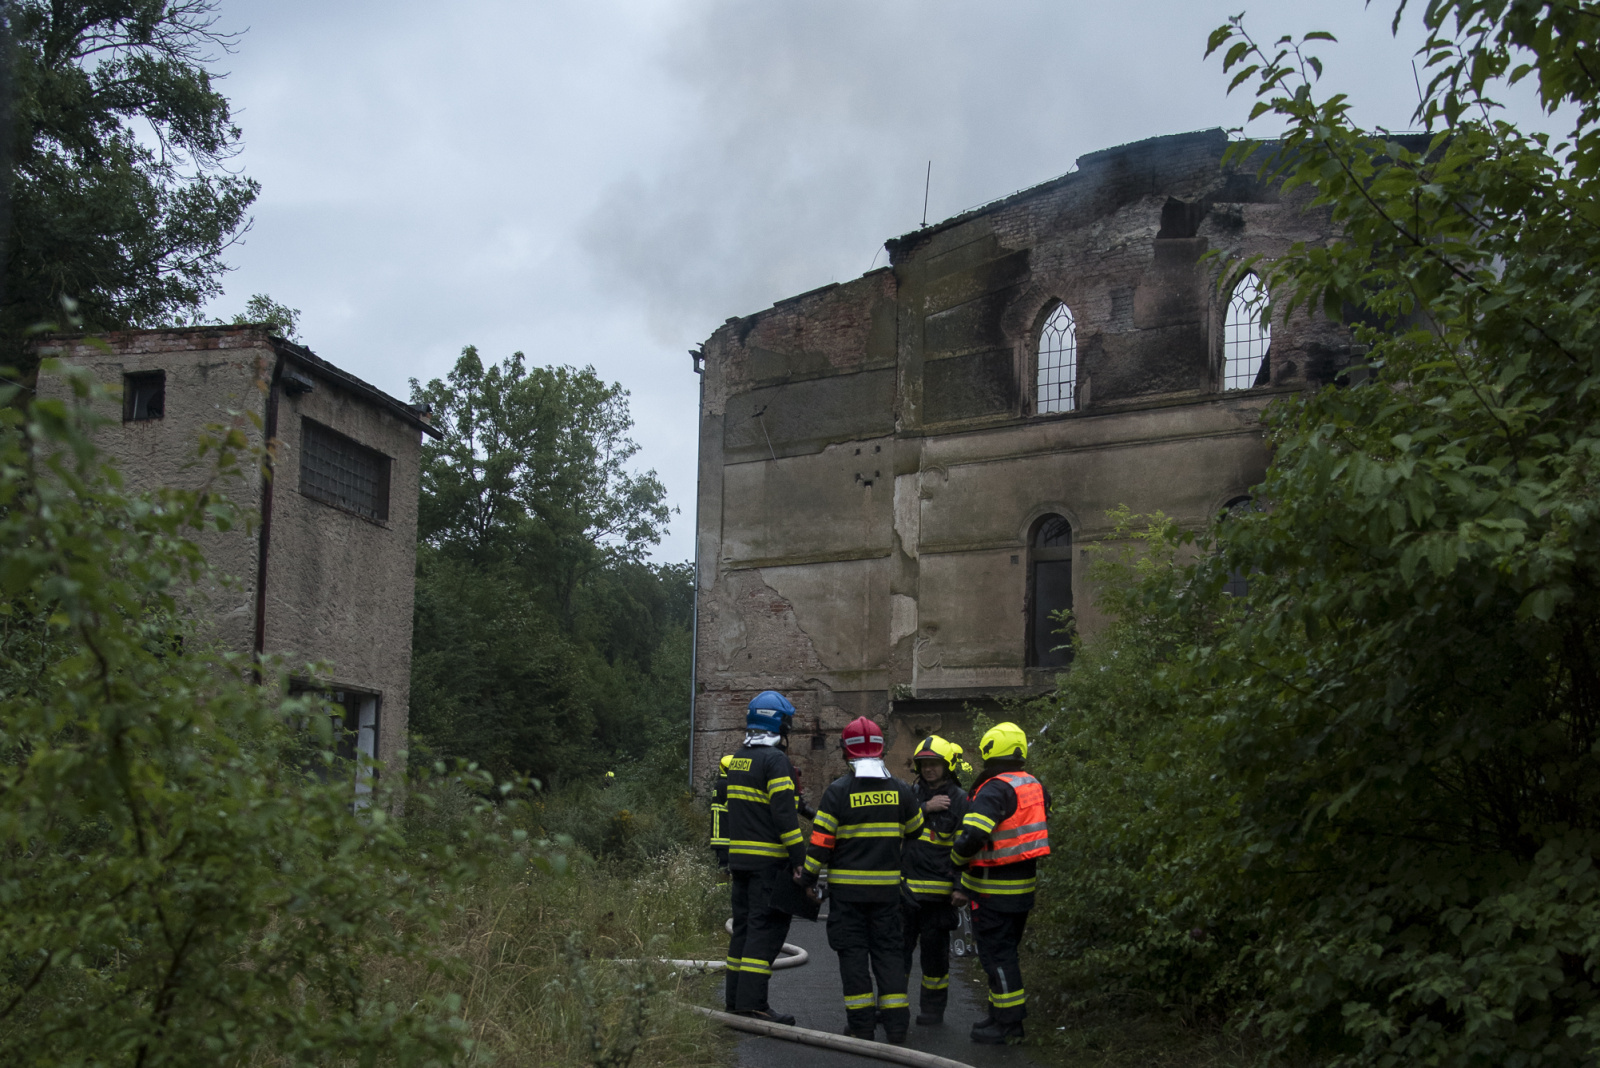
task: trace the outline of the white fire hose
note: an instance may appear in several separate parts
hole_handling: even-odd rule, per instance
[[[858,1055],[917,1068],[972,1068],[965,1063],[904,1047],[791,1025],[786,1025],[697,1006],[690,1006],[693,1010],[733,1029],[759,1035]],[[809,962],[809,954],[803,947],[784,942],[781,954],[771,965],[774,970],[802,966]],[[661,963],[685,970],[698,969],[709,971],[725,968],[725,960],[660,959]],[[731,918],[725,922],[725,929],[732,934],[733,922]],[[635,960],[624,960],[617,963],[639,963]]]

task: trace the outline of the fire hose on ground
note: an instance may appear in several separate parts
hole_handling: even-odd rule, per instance
[[[791,1025],[780,1024],[697,1006],[689,1006],[695,1011],[732,1029],[758,1035],[857,1055],[916,1068],[972,1068],[965,1063],[904,1047]],[[809,955],[804,948],[790,943],[783,943],[781,955],[771,964],[774,971],[808,964]],[[660,959],[661,963],[684,969],[718,970],[725,967],[725,960]],[[727,931],[732,932],[732,918],[724,924]],[[637,963],[637,961],[619,961],[619,963]]]

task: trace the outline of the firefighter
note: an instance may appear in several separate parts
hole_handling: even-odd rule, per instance
[[[904,851],[901,878],[905,965],[908,973],[919,941],[923,952],[918,1025],[942,1024],[948,998],[949,976],[949,933],[959,925],[956,907],[956,873],[950,859],[950,851],[966,811],[967,796],[955,774],[960,762],[961,747],[932,734],[918,744],[911,759],[917,774],[912,787],[926,821],[919,835]]]
[[[733,930],[726,959],[725,1001],[729,1012],[792,1026],[794,1016],[773,1012],[767,1000],[771,969],[788,933],[792,916],[777,905],[785,882],[802,875],[805,851],[796,811],[795,792],[789,762],[780,745],[796,710],[782,694],[768,690],[759,694],[748,703],[746,739],[728,762],[724,824],[732,886]]]
[[[732,753],[719,758],[719,775],[710,806],[711,824],[710,846],[716,858],[720,869],[726,870],[728,866],[728,840],[726,836],[725,820],[727,811],[727,793],[728,769],[733,757]]]
[[[880,1020],[891,1043],[904,1043],[909,1025],[909,1003],[903,951],[899,891],[903,841],[919,833],[925,820],[911,787],[889,773],[882,759],[884,745],[880,727],[862,716],[846,726],[841,739],[852,770],[828,786],[818,806],[801,884],[814,885],[825,867],[829,873],[828,943],[838,954],[847,1018],[846,1035],[871,1040]]]
[[[972,925],[981,963],[989,980],[990,1016],[972,1026],[971,1040],[985,1044],[1001,1044],[1022,1039],[1027,998],[1019,966],[1019,945],[1034,900],[1038,859],[1050,853],[1047,824],[1051,798],[1040,782],[1024,770],[1028,742],[1022,729],[1006,721],[986,731],[979,745],[985,763],[969,794],[969,803],[950,856],[955,865],[962,868],[960,898],[970,898]]]

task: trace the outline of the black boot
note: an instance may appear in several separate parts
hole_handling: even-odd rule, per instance
[[[1024,1037],[1023,1024],[1019,1021],[1007,1024],[991,1022],[986,1026],[974,1027],[970,1036],[974,1043],[994,1045],[1013,1044],[1021,1041]]]
[[[745,1010],[737,1013],[736,1015],[782,1025],[792,1026],[796,1023],[796,1019],[793,1015],[777,1013],[769,1009],[764,1010]]]
[[[875,1029],[871,1030],[858,1029],[852,1028],[847,1026],[842,1033],[846,1036],[855,1038],[866,1041],[873,1041],[875,1038]]]

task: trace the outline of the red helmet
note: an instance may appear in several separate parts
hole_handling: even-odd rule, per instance
[[[881,729],[876,723],[865,717],[858,717],[845,727],[842,735],[844,748],[848,757],[852,759],[881,757],[884,749],[884,742]]]

